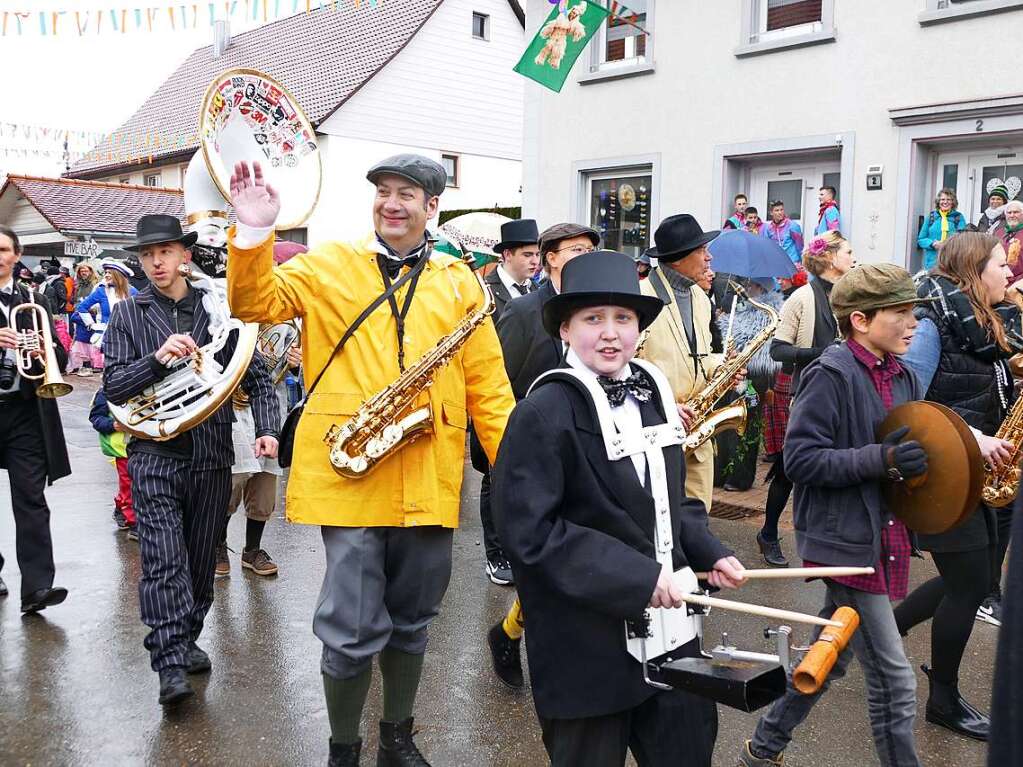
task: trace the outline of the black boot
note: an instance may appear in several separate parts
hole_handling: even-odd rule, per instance
[[[185,668],[175,666],[159,671],[160,682],[159,701],[160,705],[171,705],[176,704],[193,695],[194,691],[185,676]]]
[[[940,682],[933,678],[933,672],[924,664],[921,668],[928,677],[930,690],[926,708],[926,720],[964,736],[986,742],[989,736],[990,720],[988,716],[979,711],[961,697],[956,683],[949,684]]]
[[[504,630],[503,622],[497,622],[488,633],[488,639],[494,671],[505,685],[514,690],[521,690],[524,686],[524,682],[521,658],[521,639],[511,639]]]
[[[377,767],[431,767],[416,746],[413,740],[413,718],[409,717],[401,722],[395,723],[380,721],[380,736],[377,763]]]
[[[773,567],[788,567],[789,563],[784,555],[780,545],[780,539],[772,540],[767,540],[759,532],[756,537],[756,541],[762,555],[767,563]]]
[[[330,754],[328,763],[328,767],[358,767],[360,761],[360,757],[362,741],[359,739],[352,743],[345,744],[329,741],[329,750]]]

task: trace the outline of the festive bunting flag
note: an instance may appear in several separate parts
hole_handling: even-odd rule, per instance
[[[560,92],[575,62],[593,36],[609,15],[609,9],[588,0],[579,0],[579,2],[570,2],[565,10],[555,6],[515,67],[515,71],[556,92]]]

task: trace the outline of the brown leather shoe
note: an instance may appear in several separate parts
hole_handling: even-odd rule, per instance
[[[278,574],[278,567],[273,561],[267,552],[261,549],[250,551],[244,551],[241,558],[243,568],[248,569],[257,575],[264,576],[270,576]]]

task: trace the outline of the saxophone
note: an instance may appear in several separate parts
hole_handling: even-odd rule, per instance
[[[1017,400],[1000,426],[995,436],[1012,443],[1013,447],[1009,460],[1000,467],[996,467],[986,464],[984,468],[984,479],[982,491],[982,501],[992,507],[1005,507],[1012,503],[1018,494],[1022,472],[1020,466],[1021,457],[1020,451],[1023,446],[1023,395]]]
[[[690,454],[721,431],[734,429],[741,435],[745,433],[748,414],[745,399],[715,410],[714,405],[732,388],[734,378],[748,363],[760,347],[772,338],[780,322],[779,314],[770,306],[754,301],[741,286],[729,280],[729,286],[738,296],[769,316],[770,322],[742,351],[726,359],[717,369],[708,384],[691,399],[684,403],[695,412],[695,420],[683,442],[683,449]],[[725,348],[726,355],[731,352],[732,348]]]
[[[367,400],[350,420],[343,424],[331,426],[323,440],[329,447],[329,460],[335,471],[346,478],[357,479],[365,476],[385,458],[433,430],[433,415],[429,404],[417,408],[416,403],[422,393],[431,386],[440,370],[445,367],[473,333],[495,309],[493,294],[478,273],[474,272],[484,297],[483,305],[469,314],[429,352],[392,383]]]

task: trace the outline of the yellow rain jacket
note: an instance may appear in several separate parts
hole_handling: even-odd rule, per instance
[[[420,398],[418,405],[431,405],[435,431],[383,459],[368,476],[350,480],[333,471],[324,438],[331,426],[348,421],[365,401],[398,378],[396,322],[386,301],[366,319],[331,363],[306,406],[295,437],[294,455],[287,488],[287,518],[296,523],[352,527],[437,525],[457,528],[466,438],[469,416],[492,464],[514,401],[494,326],[490,317],[478,328]],[[275,323],[301,316],[304,381],[308,389],[351,322],[385,289],[377,263],[377,244],[373,235],[358,243],[327,242],[275,268],[273,261],[273,237],[248,251],[234,246],[234,228],[230,230],[227,282],[231,313],[243,321]],[[473,273],[454,257],[434,251],[421,275],[405,323],[405,365],[411,367],[482,303],[481,289]],[[394,297],[402,307],[407,284]]]

